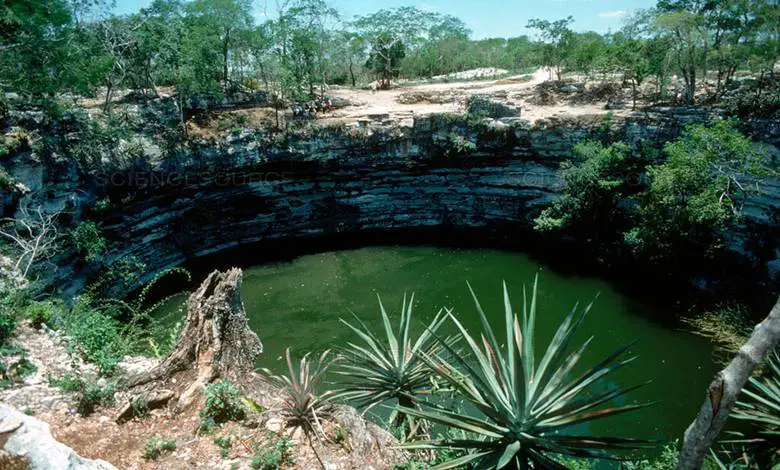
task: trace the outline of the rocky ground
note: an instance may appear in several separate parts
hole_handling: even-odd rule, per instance
[[[221,425],[208,432],[200,431],[200,412],[206,399],[199,393],[191,405],[178,412],[172,392],[157,410],[150,403],[148,416],[120,419],[138,390],[121,387],[128,379],[152,370],[160,360],[128,356],[119,366],[120,373],[109,380],[120,383],[111,406],[100,406],[89,416],[83,417],[76,411],[80,392],[65,391],[54,385],[56,381],[75,376],[95,380],[105,385],[106,379],[97,379],[94,366],[86,364],[68,350],[66,338],[45,326],[36,330],[27,321],[18,328],[13,344],[22,348],[26,357],[38,368],[35,372],[11,387],[0,390],[0,438],[8,439],[4,433],[11,433],[13,439],[5,446],[6,452],[22,433],[41,450],[37,453],[45,460],[61,459],[63,467],[52,461],[50,466],[35,466],[31,468],[110,468],[97,461],[95,465],[58,451],[43,422],[50,426],[53,437],[85,459],[100,459],[122,469],[186,469],[195,468],[222,469],[277,468],[252,466],[252,460],[263,454],[272,461],[281,461],[280,468],[375,469],[386,468],[404,460],[402,453],[393,447],[396,441],[386,432],[367,422],[352,408],[335,406],[330,416],[323,420],[323,435],[309,439],[301,430],[288,427],[279,411],[282,404],[282,392],[271,387],[261,375],[249,373],[241,381],[242,392],[257,405],[249,408],[246,419]],[[175,449],[162,451],[152,459],[145,450],[153,438],[175,442]],[[193,372],[185,371],[167,380],[166,388],[174,389],[193,380]],[[0,451],[0,468],[14,468],[15,461]],[[21,453],[26,453],[33,446],[23,443]],[[24,418],[30,422],[20,428],[16,422]]]
[[[398,87],[390,90],[375,91],[349,88],[333,88],[330,94],[347,100],[354,105],[322,117],[327,121],[356,122],[367,120],[386,119],[399,122],[403,125],[410,125],[415,116],[445,113],[464,113],[467,97],[475,95],[486,95],[497,101],[521,111],[521,117],[533,123],[540,120],[563,116],[601,115],[611,112],[620,115],[630,115],[630,90],[617,87],[610,93],[603,93],[602,86],[599,82],[589,81],[582,77],[569,77],[565,83],[552,82],[550,72],[544,68],[529,75],[516,75],[497,80],[479,81],[459,81]],[[611,99],[614,109],[607,109]]]

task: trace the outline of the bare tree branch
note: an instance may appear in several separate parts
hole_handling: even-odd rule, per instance
[[[41,206],[31,211],[26,206],[19,209],[20,217],[15,219],[9,218],[0,219],[0,221],[6,223],[6,227],[0,229],[0,235],[10,240],[22,251],[14,263],[14,268],[26,277],[32,265],[37,261],[49,258],[54,255],[59,237],[56,221],[61,212],[57,212],[50,214],[44,212]]]

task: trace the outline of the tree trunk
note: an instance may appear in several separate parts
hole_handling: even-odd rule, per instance
[[[229,28],[226,32],[224,41],[223,42],[223,79],[225,86],[227,86],[228,80],[228,60],[229,52],[230,32]]]
[[[177,344],[164,360],[153,369],[130,378],[127,384],[130,388],[153,382],[167,381],[180,372],[191,369],[196,373],[196,380],[180,394],[178,410],[184,408],[194,396],[208,384],[217,378],[223,378],[239,384],[244,376],[254,368],[254,360],[262,351],[262,345],[256,334],[249,329],[240,293],[242,270],[235,268],[225,272],[213,271],[190,298],[187,304],[188,312],[185,327]]]
[[[637,98],[637,86],[636,79],[632,79],[632,93],[633,101],[632,110],[636,110]]]
[[[780,298],[768,315],[756,328],[748,340],[740,349],[735,357],[726,368],[718,373],[708,388],[706,397],[697,416],[685,432],[677,470],[697,470],[701,468],[708,451],[723,428],[731,411],[737,400],[742,389],[756,367],[762,363],[780,340]]]

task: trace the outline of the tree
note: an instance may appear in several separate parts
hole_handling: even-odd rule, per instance
[[[422,11],[413,7],[403,7],[395,9],[379,11],[370,15],[357,18],[351,25],[370,44],[370,55],[365,67],[374,71],[379,77],[383,88],[389,87],[391,78],[397,76],[400,71],[401,61],[411,52],[418,51],[431,41],[450,39],[455,37],[467,35],[468,31],[464,24],[456,18],[431,12]]]
[[[566,62],[567,67],[584,73],[588,75],[595,69],[603,69],[606,64],[605,62],[608,52],[607,43],[603,35],[593,32],[585,32],[583,33],[572,33],[568,41],[571,47],[567,55]]]
[[[684,98],[686,104],[694,104],[697,81],[697,73],[704,68],[707,52],[707,34],[703,15],[684,10],[661,14],[656,21],[656,28],[661,35],[668,35],[672,40],[668,41],[672,48],[672,56],[684,80],[685,85]]]
[[[156,88],[157,84],[175,84],[178,71],[182,61],[182,40],[184,25],[184,17],[183,4],[178,0],[155,0],[149,7],[140,11],[138,20],[139,26],[132,31],[135,38],[135,47],[132,52],[131,79],[136,89],[149,90],[156,96],[157,92]]]
[[[570,16],[566,18],[552,22],[547,20],[535,19],[528,20],[527,28],[538,30],[544,42],[541,47],[544,64],[556,71],[557,79],[560,80],[563,68],[566,60],[570,53],[570,41],[572,37],[572,33],[570,26],[574,21],[574,17]]]
[[[229,61],[231,52],[235,42],[236,31],[252,29],[253,25],[251,0],[195,0],[186,6],[189,19],[204,33],[198,37],[209,41],[201,45],[205,47],[217,47],[221,56],[222,71],[221,76],[222,81],[226,86],[230,80],[229,69]]]
[[[702,247],[709,256],[721,246],[724,231],[740,216],[745,197],[756,188],[748,182],[750,176],[767,172],[765,165],[766,154],[738,131],[731,121],[721,121],[711,126],[693,125],[688,127],[682,137],[663,147],[668,159],[662,164],[651,166],[647,169],[650,182],[647,191],[642,195],[636,227],[626,234],[626,240],[640,252],[648,254],[651,258],[662,257],[669,253],[698,253],[700,260]],[[666,264],[670,269],[674,269],[671,262]],[[679,256],[674,261],[681,263]]]
[[[68,2],[64,0],[9,0],[0,5],[0,88],[32,95],[52,94],[65,88],[63,74],[66,69],[67,45],[63,40],[65,32],[71,24],[72,18]]]
[[[368,69],[373,70],[380,78],[380,87],[386,89],[390,87],[391,79],[396,77],[400,70],[400,62],[406,55],[406,49],[403,43],[395,38],[387,32],[373,38],[373,45],[368,59],[365,65]]]
[[[757,325],[747,342],[740,349],[728,366],[717,374],[707,390],[704,401],[697,416],[685,432],[677,470],[697,470],[701,468],[708,451],[722,430],[745,384],[756,367],[763,363],[768,356],[780,341],[780,297],[767,317]]]

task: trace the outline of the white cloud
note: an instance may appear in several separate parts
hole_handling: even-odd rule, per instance
[[[627,16],[628,16],[628,12],[624,10],[616,10],[612,11],[608,11],[600,13],[597,15],[601,18],[613,19],[616,18],[623,18]]]

